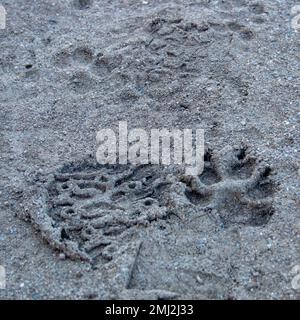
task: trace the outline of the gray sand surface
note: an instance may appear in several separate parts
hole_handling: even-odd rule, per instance
[[[300,87],[299,73],[300,59],[300,35],[292,27],[291,9],[297,3],[287,0],[258,1],[246,0],[54,0],[10,1],[2,0],[7,13],[7,26],[0,34],[0,264],[6,268],[6,290],[0,290],[0,299],[184,299],[300,299],[299,277],[300,263]],[[205,171],[198,177],[187,177],[178,167],[148,166],[121,166],[105,167],[95,163],[97,131],[102,128],[117,128],[119,121],[127,121],[129,128],[205,129]]]

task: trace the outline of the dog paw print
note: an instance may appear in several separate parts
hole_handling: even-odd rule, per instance
[[[89,47],[85,46],[81,46],[71,50],[73,49],[64,49],[60,51],[56,54],[54,58],[55,62],[56,65],[61,68],[66,68],[78,65],[83,66],[87,66],[92,62],[94,58],[94,54],[92,50]]]
[[[82,94],[91,90],[101,81],[105,78],[113,75],[114,70],[118,68],[122,63],[122,55],[117,53],[117,51],[111,54],[106,52],[95,53],[92,49],[87,46],[80,46],[73,49],[71,48],[67,48],[60,51],[54,56],[54,63],[60,71],[59,74],[62,79],[63,83],[67,82],[68,88],[75,92]],[[119,81],[120,85],[125,81]]]
[[[85,46],[81,46],[72,50],[70,49],[66,49],[62,50],[55,55],[54,60],[56,66],[61,70],[59,74],[63,81],[64,84],[66,79],[67,86],[70,90],[76,93],[82,94],[89,91],[93,89],[97,83],[97,79],[90,70],[94,59],[94,53],[89,47]]]
[[[273,202],[273,197],[275,190],[275,185],[272,179],[272,169],[261,160],[257,158],[246,148],[236,149],[228,147],[219,152],[207,152],[205,156],[205,168],[201,175],[196,177],[184,176],[182,181],[186,184],[185,195],[194,208],[206,214],[213,214],[219,217],[221,224],[226,227],[235,224],[253,226],[263,226],[267,224],[274,213]]]

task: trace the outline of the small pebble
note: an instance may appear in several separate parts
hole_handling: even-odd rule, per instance
[[[96,299],[98,295],[96,294],[98,293],[92,292],[90,293],[88,293],[84,295],[85,298],[91,300]]]
[[[203,279],[198,275],[196,277],[197,282],[201,285],[205,284],[204,283]]]
[[[75,277],[78,278],[82,278],[83,277],[83,273],[79,271],[80,272],[76,272]]]
[[[65,260],[66,258],[65,254],[64,253],[60,253],[58,257],[59,260]]]

